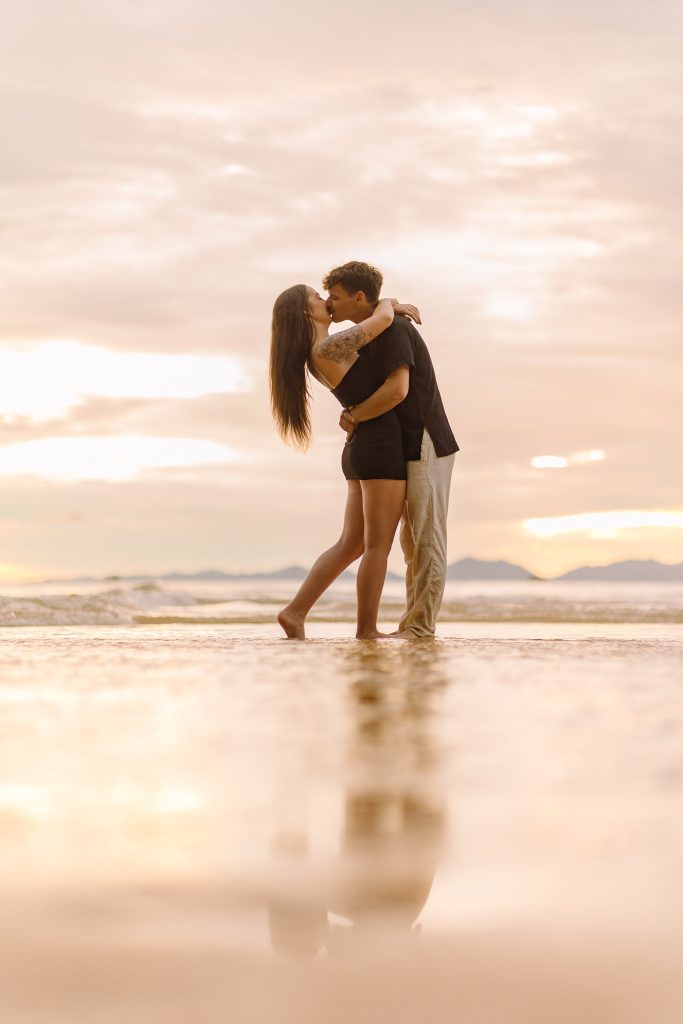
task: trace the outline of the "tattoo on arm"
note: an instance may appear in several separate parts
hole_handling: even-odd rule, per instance
[[[317,343],[317,351],[321,357],[337,363],[342,363],[349,355],[362,347],[373,339],[373,332],[361,325],[356,326],[328,337]]]

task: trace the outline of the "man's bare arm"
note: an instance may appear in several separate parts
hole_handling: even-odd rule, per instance
[[[393,321],[394,316],[393,307],[390,300],[381,300],[370,317],[353,327],[341,332],[328,336],[317,342],[314,348],[315,353],[321,357],[337,363],[343,363],[349,355],[366,345],[386,329]]]
[[[406,398],[409,389],[410,373],[408,366],[402,366],[393,371],[379,388],[363,402],[353,407],[351,411],[343,409],[340,419],[340,426],[347,431],[352,430],[360,423],[375,418],[392,409]]]

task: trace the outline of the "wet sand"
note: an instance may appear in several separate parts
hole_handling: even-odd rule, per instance
[[[185,1021],[406,1021],[667,1023],[681,1020],[683,809],[683,705],[680,626],[449,623],[441,640],[416,644],[360,643],[344,638],[350,627],[319,623],[307,644],[280,640],[275,626],[24,629],[3,632],[0,654],[0,829],[3,857],[0,1007],[11,1024]]]

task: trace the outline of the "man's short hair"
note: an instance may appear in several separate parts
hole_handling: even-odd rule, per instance
[[[378,301],[383,281],[382,273],[376,268],[364,262],[356,261],[351,261],[330,271],[323,279],[322,284],[324,289],[328,291],[334,286],[339,285],[348,293],[352,294],[358,291],[363,291],[369,303],[374,303]]]

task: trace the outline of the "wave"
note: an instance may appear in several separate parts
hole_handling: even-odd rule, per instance
[[[93,593],[0,595],[0,627],[195,625],[265,624],[274,622],[276,613],[283,603],[283,595],[277,589],[227,593],[225,585],[214,595],[167,589],[155,583],[142,583],[128,588],[120,587]],[[439,619],[445,622],[646,623],[683,624],[683,602],[680,598],[640,599],[630,592],[625,599],[608,598],[597,600],[585,589],[571,598],[540,595],[532,584],[513,593],[476,593],[456,598],[446,596]],[[309,621],[340,623],[355,621],[356,602],[352,587],[344,592],[330,591],[313,610]],[[382,600],[381,621],[398,621],[404,606],[399,591]]]
[[[117,588],[93,594],[49,594],[14,597],[0,596],[0,626],[100,625],[127,625],[134,624],[139,615],[153,609],[206,603],[201,599],[196,599],[186,593],[175,593],[167,591],[155,584],[143,583],[129,589]]]

